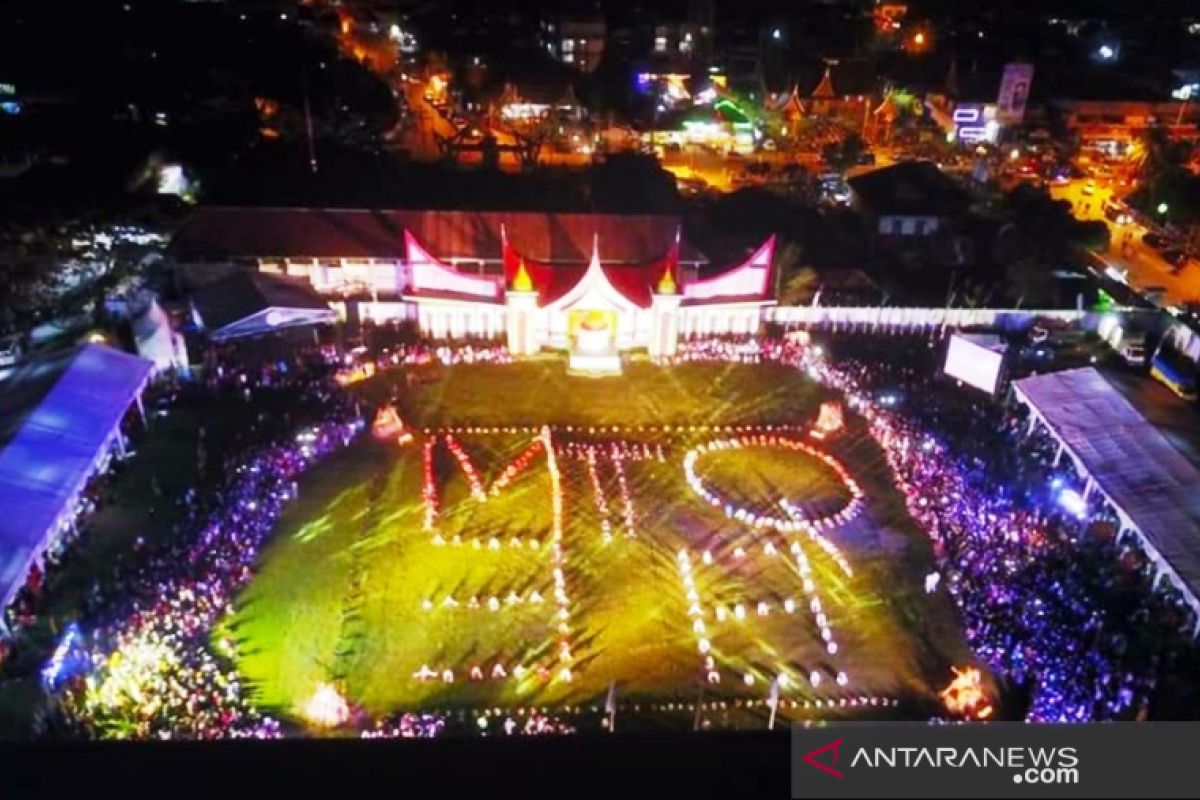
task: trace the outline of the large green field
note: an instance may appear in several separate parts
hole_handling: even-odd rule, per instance
[[[843,460],[868,495],[865,514],[828,534],[854,568],[850,577],[804,535],[754,529],[700,500],[684,480],[682,457],[689,447],[724,434],[678,429],[680,425],[810,424],[826,394],[796,372],[775,366],[696,364],[667,368],[635,363],[621,378],[568,378],[561,360],[514,365],[440,368],[415,381],[391,374],[363,388],[371,400],[395,395],[406,418],[420,426],[552,426],[562,500],[561,540],[555,537],[552,472],[545,452],[538,449],[518,476],[494,494],[486,489],[537,437],[532,432],[454,433],[454,438],[477,471],[486,499],[479,500],[443,435],[434,435],[433,464],[439,513],[431,530],[425,524],[422,457],[425,435],[406,445],[365,441],[315,467],[301,485],[301,497],[286,513],[229,625],[217,633],[237,640],[240,670],[266,708],[296,720],[319,683],[334,682],[356,707],[373,716],[401,710],[601,704],[609,684],[615,681],[622,704],[648,725],[673,723],[661,704],[694,701],[701,688],[709,700],[763,699],[774,676],[785,674],[783,717],[828,716],[801,703],[873,696],[902,699],[908,708],[923,708],[967,651],[948,600],[923,595],[920,580],[932,561],[927,542],[909,523],[878,451],[856,421],[825,449]],[[850,494],[826,464],[798,451],[758,447],[704,454],[696,471],[725,501],[775,515],[783,497],[817,517],[843,506]],[[816,595],[837,646],[832,654],[809,603]],[[812,570],[809,595],[790,548],[798,542]],[[561,545],[563,595],[555,598],[555,541]],[[686,556],[696,595],[688,598],[680,554]],[[699,639],[704,638],[713,661],[706,666]],[[590,463],[581,445],[596,447]],[[684,713],[673,724],[692,724]]]

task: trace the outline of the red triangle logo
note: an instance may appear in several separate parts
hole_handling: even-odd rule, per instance
[[[839,755],[839,749],[844,740],[840,738],[836,740],[809,752],[803,755],[802,758],[805,763],[835,777],[840,779],[844,778],[844,774],[830,765],[817,760],[817,757],[828,751],[832,751],[832,764],[836,765]]]

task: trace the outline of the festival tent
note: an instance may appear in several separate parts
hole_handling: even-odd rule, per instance
[[[202,287],[192,295],[192,304],[198,322],[214,340],[220,341],[249,336],[256,336],[291,327],[334,323],[337,317],[324,299],[304,281],[255,271],[242,270]]]
[[[123,447],[119,424],[132,403],[140,403],[140,395],[153,370],[152,362],[105,346],[89,344],[75,349],[32,360],[0,385],[0,523],[0,608],[6,608],[20,590],[32,565],[73,521],[76,505],[89,479],[104,464],[114,443]]]
[[[138,354],[154,363],[157,372],[172,369],[186,371],[188,367],[187,348],[182,334],[175,330],[170,317],[155,298],[149,302],[145,312],[132,318],[131,323]]]
[[[1168,577],[1200,616],[1200,500],[1200,472],[1095,369],[1090,367],[1028,377],[1013,383],[1015,397],[1031,409],[1031,426],[1041,422],[1060,446],[1059,458],[1068,454],[1087,483],[1086,495],[1099,491],[1115,508],[1123,531],[1135,532],[1154,564],[1158,578]]]

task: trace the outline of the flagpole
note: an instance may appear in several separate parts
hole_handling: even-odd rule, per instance
[[[608,717],[608,728],[610,733],[615,732],[615,716],[616,706],[615,693],[616,691],[615,680],[610,682],[605,702],[605,707]]]
[[[779,704],[780,684],[780,678],[777,676],[771,683],[768,696],[768,703],[771,708],[768,725],[768,730],[773,731],[775,725],[777,710]]]

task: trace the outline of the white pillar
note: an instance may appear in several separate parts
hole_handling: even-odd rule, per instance
[[[541,344],[534,331],[537,294],[533,291],[517,291],[509,288],[505,295],[506,311],[507,343],[510,354],[514,356],[532,355],[537,353]]]
[[[648,350],[650,357],[668,357],[676,354],[680,326],[679,315],[682,298],[677,294],[656,294],[652,296],[650,332]]]

